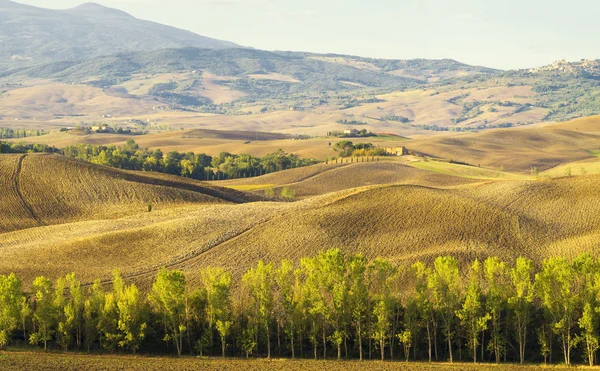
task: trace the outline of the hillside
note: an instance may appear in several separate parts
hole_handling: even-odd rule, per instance
[[[128,51],[151,50],[188,46],[217,49],[239,47],[234,43],[212,39],[183,30],[139,19],[119,10],[105,7],[98,4],[88,3],[66,10],[53,10],[34,7],[7,0],[0,0],[0,70],[54,61],[77,60]]]
[[[577,131],[578,121],[573,121],[568,123],[540,127],[505,129],[500,129],[470,134],[458,134],[434,138],[417,140],[407,144],[409,148],[427,155],[494,169],[502,169],[523,173],[530,172],[534,167],[540,170],[546,170],[566,163],[596,158],[595,154],[600,148],[600,137],[596,134]]]
[[[152,205],[154,211],[189,205],[202,204],[238,203],[259,200],[259,196],[208,185],[182,178],[159,174],[127,172],[67,159],[61,156],[35,155],[6,155],[0,155],[0,167],[2,187],[1,203],[7,211],[0,222],[0,233],[40,226],[60,224],[83,220],[113,219],[147,212],[148,205]]]
[[[568,256],[593,249],[600,239],[600,223],[589,216],[600,212],[600,206],[595,199],[600,190],[597,174],[569,178],[528,180],[489,180],[447,175],[392,162],[378,162],[306,168],[245,180],[247,185],[289,186],[305,199],[294,202],[269,202],[233,203],[225,201],[233,194],[240,197],[247,194],[190,181],[177,182],[173,177],[124,172],[48,156],[29,155],[24,158],[18,178],[12,190],[3,196],[3,204],[12,205],[3,226],[4,232],[0,241],[0,270],[16,272],[28,282],[33,276],[42,274],[54,277],[74,270],[85,282],[97,277],[107,279],[114,268],[120,268],[125,276],[145,287],[160,266],[183,269],[192,283],[196,281],[198,268],[210,265],[220,265],[237,274],[251,266],[259,259],[278,261],[283,258],[296,260],[331,247],[338,247],[350,253],[362,252],[369,258],[384,257],[401,264],[451,253],[463,259],[496,255],[508,258],[525,255],[538,261],[551,253]],[[3,171],[13,174],[20,157],[3,155]],[[56,174],[70,173],[74,181],[60,183]],[[256,194],[236,201],[260,201]],[[231,182],[216,182],[218,186],[236,186]],[[155,208],[149,214],[145,207],[151,201]],[[207,194],[207,189],[220,192],[220,196]]]
[[[373,163],[368,162],[344,164],[320,164],[302,168],[288,170],[278,173],[273,173],[260,177],[248,179],[238,179],[212,183],[241,190],[248,189],[253,189],[261,191],[267,188],[271,188],[277,193],[284,187],[292,188],[296,192],[296,196],[302,198],[373,185],[396,184],[416,185],[436,187],[449,187],[472,183],[478,181],[474,179],[469,179],[462,177],[445,175],[412,167],[392,159],[381,159],[381,161]]]

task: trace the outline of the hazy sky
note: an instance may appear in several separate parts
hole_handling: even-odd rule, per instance
[[[98,3],[123,10],[137,17],[190,30],[200,34],[266,50],[286,50],[349,54],[372,57],[405,59],[412,58],[451,58],[467,63],[499,68],[524,68],[545,65],[559,59],[575,60],[600,58],[600,34],[598,24],[600,1],[595,0],[306,0],[99,0]],[[19,0],[18,2],[49,8],[69,8],[84,2],[76,0]]]

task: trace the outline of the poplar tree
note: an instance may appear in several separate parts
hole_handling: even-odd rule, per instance
[[[388,261],[377,259],[369,266],[369,282],[370,286],[369,291],[372,297],[373,303],[373,308],[372,313],[375,320],[372,336],[378,343],[381,354],[381,360],[383,361],[385,357],[385,352],[386,340],[389,336],[391,331],[391,319],[394,309],[394,300],[391,290],[391,281],[396,273],[396,268],[391,265]]]
[[[449,359],[452,364],[453,360],[452,343],[454,338],[455,314],[460,305],[461,289],[458,262],[454,257],[444,256],[435,259],[433,269],[428,277],[428,286],[431,291],[431,298],[434,309],[439,313],[444,330],[444,334],[447,341],[449,353]]]
[[[35,298],[35,307],[34,318],[37,324],[36,329],[37,330],[30,335],[29,342],[34,345],[43,342],[44,344],[44,350],[47,351],[47,345],[48,341],[52,340],[52,336],[54,332],[54,326],[55,308],[53,304],[53,288],[52,281],[45,277],[41,276],[36,278],[33,283],[32,287]]]
[[[98,328],[101,346],[112,353],[118,347],[120,339],[120,333],[118,327],[118,313],[117,300],[113,292],[107,292],[105,294],[100,313],[99,312]]]
[[[165,330],[165,335],[163,339],[166,342],[173,341],[176,347],[178,356],[182,355],[183,335],[186,330],[186,311],[185,304],[186,282],[184,274],[180,271],[175,270],[171,271],[163,268],[159,270],[148,299],[154,310],[161,317]]]
[[[309,259],[302,259],[301,264],[305,274],[305,295],[309,297],[310,313],[317,318],[321,324],[323,351],[323,358],[327,357],[327,330],[330,325],[334,328],[334,332],[329,338],[338,348],[338,358],[341,358],[341,345],[345,336],[345,315],[347,308],[347,281],[345,277],[346,257],[337,249],[333,249]],[[316,329],[316,323],[313,323],[313,329]]]
[[[508,298],[509,280],[506,264],[496,257],[490,257],[484,261],[485,298],[486,310],[490,317],[491,328],[490,330],[491,340],[488,348],[493,351],[495,358],[495,362],[499,364],[501,355],[505,350],[502,344],[505,342],[500,330],[501,326],[500,320],[503,312],[505,310]],[[483,340],[482,342],[482,350],[483,348]]]
[[[24,298],[21,281],[17,278],[15,274],[11,274],[7,276],[0,276],[0,349],[4,348],[8,343],[11,338],[12,332],[19,328],[21,313],[21,303]]]
[[[214,328],[217,330],[221,341],[222,355],[225,358],[226,340],[232,325],[231,316],[231,311],[230,294],[232,275],[221,268],[209,267],[200,271],[201,281],[206,294],[207,302],[207,313],[210,331]]]
[[[77,346],[80,347],[82,342],[82,324],[84,304],[84,295],[83,291],[81,287],[81,283],[76,277],[75,273],[71,273],[66,276],[66,283],[68,287],[68,302],[72,308],[73,318],[73,324],[75,332],[75,341]]]
[[[295,347],[294,340],[296,333],[296,329],[298,313],[298,305],[300,301],[299,295],[301,295],[298,276],[296,273],[292,262],[287,260],[283,260],[280,266],[275,273],[275,280],[277,285],[278,297],[283,310],[282,317],[282,322],[284,327],[284,331],[287,335],[290,341],[290,346],[292,358],[293,360],[295,357]]]
[[[576,258],[573,262],[573,267],[575,274],[577,292],[571,293],[579,296],[579,303],[581,315],[578,321],[578,326],[581,332],[578,336],[576,342],[583,342],[585,346],[585,352],[582,353],[584,359],[590,366],[594,365],[597,351],[599,347],[599,341],[597,333],[598,317],[598,295],[600,287],[600,271],[599,273],[600,263],[587,253]]]
[[[431,270],[426,265],[421,262],[416,262],[412,267],[415,279],[415,296],[414,300],[416,308],[415,308],[419,315],[421,322],[425,324],[427,334],[428,346],[428,361],[432,362],[432,355],[433,343],[436,337],[435,327],[437,326],[431,298],[431,290],[428,283]]]
[[[570,263],[565,258],[550,258],[543,261],[541,271],[536,276],[536,288],[543,307],[550,319],[553,332],[560,337],[564,360],[566,365],[571,365],[571,351],[575,344],[575,339],[573,335],[573,328],[577,321],[577,296],[574,289],[574,272]]]
[[[363,340],[362,336],[364,332],[363,324],[368,311],[368,295],[369,297],[368,287],[366,282],[367,260],[361,255],[357,255],[349,258],[348,269],[349,287],[348,296],[348,302],[351,309],[351,314],[356,333],[359,350],[359,359],[363,361]]]
[[[243,275],[242,281],[250,293],[252,301],[251,307],[254,315],[261,322],[265,329],[267,350],[267,357],[271,358],[270,323],[272,321],[273,309],[274,269],[273,264],[265,264],[261,259],[256,268],[252,268]]]
[[[122,334],[121,338],[118,345],[123,348],[130,348],[134,355],[145,336],[147,327],[145,304],[136,286],[134,284],[125,287],[117,302],[117,307],[119,312],[118,327]]]
[[[482,299],[482,289],[481,287],[482,273],[481,263],[476,259],[470,268],[469,281],[466,291],[466,295],[461,310],[457,311],[457,315],[461,321],[466,330],[467,336],[473,352],[473,362],[477,364],[477,347],[479,344],[479,334],[487,328],[487,321],[491,318],[489,314],[485,312],[485,308]]]
[[[99,327],[100,317],[104,307],[105,301],[105,295],[100,280],[96,280],[89,290],[88,297],[85,299],[83,313],[84,342],[89,353],[91,348],[99,338]]]
[[[523,257],[519,257],[516,261],[515,265],[510,271],[510,279],[511,283],[510,290],[511,294],[508,299],[509,306],[515,319],[514,323],[519,347],[519,357],[521,365],[525,360],[525,354],[527,339],[528,326],[531,320],[535,290],[534,281],[534,266],[533,261]]]

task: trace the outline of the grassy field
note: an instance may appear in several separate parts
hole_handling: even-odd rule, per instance
[[[296,371],[309,370],[330,371],[344,370],[348,371],[361,370],[377,371],[392,370],[415,371],[453,370],[460,371],[491,370],[500,371],[519,371],[553,369],[567,369],[561,366],[519,365],[500,365],[480,363],[476,365],[469,363],[408,363],[397,361],[388,362],[372,361],[316,361],[312,360],[264,359],[253,359],[249,360],[237,359],[201,358],[182,357],[184,358],[131,356],[63,354],[35,352],[0,352],[0,368],[7,371],[28,369],[49,370],[87,370],[91,371],[112,370],[160,370],[171,369],[184,371],[189,370],[237,370],[242,369],[250,371],[259,370],[285,370]],[[568,367],[573,369],[578,367]]]

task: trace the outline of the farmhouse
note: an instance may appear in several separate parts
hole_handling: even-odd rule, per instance
[[[349,135],[358,135],[359,133],[360,132],[356,129],[352,128],[353,129],[346,129],[344,130],[344,134]]]
[[[408,154],[406,147],[402,146],[399,147],[385,148],[384,149],[388,154],[398,156],[402,156]]]

